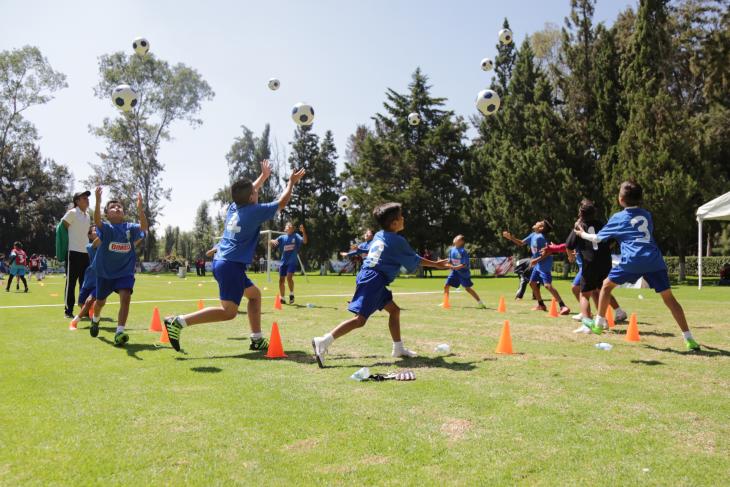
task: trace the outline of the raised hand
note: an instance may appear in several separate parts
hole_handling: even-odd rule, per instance
[[[305,174],[305,170],[306,169],[302,168],[293,173],[290,178],[290,180],[292,184],[296,184],[302,179]]]
[[[102,188],[101,186],[97,186],[95,189],[95,196],[97,200],[100,200],[102,196]]]
[[[263,179],[268,179],[271,174],[271,167],[270,163],[268,159],[265,159],[261,161],[261,175],[265,178]]]
[[[507,239],[511,239],[512,238],[512,234],[508,231],[503,231],[502,234],[503,237]]]

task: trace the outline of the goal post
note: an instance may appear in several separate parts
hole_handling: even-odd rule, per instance
[[[260,230],[260,236],[264,236],[266,240],[265,242],[266,250],[266,274],[267,282],[271,283],[271,265],[272,259],[271,255],[272,251],[271,245],[269,243],[273,236],[285,235],[285,232],[270,230]],[[309,281],[306,273],[306,269],[300,255],[298,253],[297,256],[298,260],[306,280]]]

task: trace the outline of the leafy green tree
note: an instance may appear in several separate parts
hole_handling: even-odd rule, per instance
[[[196,212],[195,225],[193,231],[193,248],[192,252],[193,258],[205,256],[205,252],[211,248],[214,242],[213,222],[209,212],[209,205],[207,201],[202,201]]]
[[[86,181],[89,186],[101,184],[111,187],[110,193],[130,207],[134,197],[138,192],[142,193],[147,218],[151,229],[156,224],[165,200],[169,199],[171,189],[163,187],[162,176],[164,165],[158,156],[162,142],[171,140],[171,125],[177,121],[185,121],[194,127],[201,125],[203,121],[197,117],[204,101],[212,99],[214,94],[209,85],[196,70],[180,63],[173,66],[149,53],[144,57],[117,52],[99,57],[99,81],[94,90],[95,95],[101,99],[107,100],[115,86],[124,83],[130,84],[137,91],[138,103],[130,112],[120,112],[114,118],[105,117],[100,126],[90,128],[92,134],[102,139],[107,147],[99,156],[101,162],[91,165],[93,173]],[[147,246],[145,250],[145,258],[149,258],[151,247]]]

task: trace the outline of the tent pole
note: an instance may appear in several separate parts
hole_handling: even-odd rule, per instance
[[[698,217],[697,219],[698,223],[698,289],[702,289],[702,242],[703,238],[702,229],[702,218]]]

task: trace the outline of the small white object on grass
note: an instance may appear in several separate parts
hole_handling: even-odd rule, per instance
[[[612,349],[613,347],[611,344],[603,342],[602,342],[595,344],[595,347],[601,350],[608,351]]]
[[[639,294],[638,297],[638,299],[643,300],[644,298],[642,294]]]
[[[435,352],[444,353],[449,353],[450,351],[450,347],[447,343],[443,343],[438,345],[437,345],[434,350]]]

